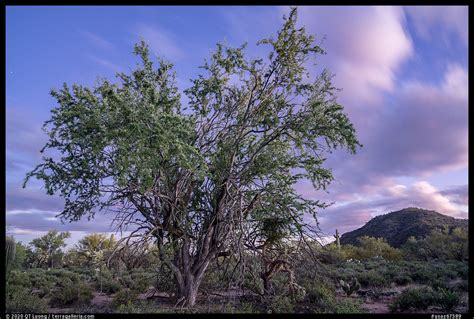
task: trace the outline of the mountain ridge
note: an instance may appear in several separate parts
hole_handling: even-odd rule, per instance
[[[422,238],[428,236],[433,229],[442,229],[446,224],[449,228],[462,227],[468,228],[468,219],[457,219],[453,217],[441,214],[433,210],[428,210],[414,207],[404,208],[404,209],[377,216],[368,221],[365,225],[355,230],[343,234],[340,239],[340,244],[345,244],[358,245],[357,238],[363,236],[369,236],[378,238],[383,237],[392,246],[397,248],[404,244],[409,237],[413,236],[417,238]]]

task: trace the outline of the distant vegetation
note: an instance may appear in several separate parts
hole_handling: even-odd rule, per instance
[[[52,231],[26,245],[16,241],[14,255],[8,258],[6,307],[8,312],[53,312],[70,311],[79,312],[152,313],[173,312],[253,312],[348,313],[371,312],[374,305],[383,305],[377,312],[467,312],[468,275],[467,229],[446,227],[442,230],[435,229],[423,239],[410,239],[399,248],[392,247],[384,239],[365,236],[358,239],[358,245],[339,245],[335,242],[322,247],[316,242],[308,243],[312,250],[293,242],[286,242],[287,260],[291,261],[291,272],[282,269],[271,276],[266,295],[261,270],[266,264],[249,249],[240,256],[222,256],[211,266],[204,279],[195,308],[175,308],[174,296],[177,292],[169,270],[160,262],[157,249],[151,242],[138,247],[116,241],[114,237],[95,233],[82,238],[74,248],[64,251],[64,240],[69,234]],[[246,258],[248,267],[242,277],[236,274],[238,258]],[[12,238],[8,236],[7,241],[12,242]]]

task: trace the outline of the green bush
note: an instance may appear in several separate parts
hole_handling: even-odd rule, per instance
[[[31,292],[31,289],[16,285],[11,285],[7,284],[6,289],[6,294],[5,298],[6,306],[6,312],[17,313],[45,313],[47,310],[47,305],[44,299],[41,298]]]
[[[290,297],[281,295],[277,295],[273,297],[272,297],[268,305],[267,310],[272,313],[292,313],[294,310],[294,306],[292,301]]]
[[[8,282],[12,285],[26,287],[28,288],[32,286],[28,273],[24,271],[12,270],[8,279]]]
[[[455,307],[459,305],[460,301],[460,296],[455,292],[447,289],[440,288],[437,292],[437,304],[443,308],[443,310],[448,311],[452,311]]]
[[[332,312],[334,308],[335,296],[335,290],[331,287],[325,284],[320,284],[322,285],[317,285],[307,289],[306,297],[308,302],[311,306],[313,312],[321,313],[325,313]]]
[[[91,288],[87,285],[81,282],[77,281],[75,282],[70,279],[65,277],[61,279],[58,283],[58,288],[53,295],[49,303],[53,306],[80,305],[88,305],[93,298],[93,294]]]
[[[436,293],[429,287],[425,287],[421,288],[409,288],[403,291],[393,302],[389,307],[392,312],[398,311],[415,310],[425,310],[430,306],[436,304],[437,298]]]
[[[398,275],[393,278],[393,282],[397,284],[397,285],[401,285],[404,286],[409,284],[413,282],[412,278],[409,276],[405,274],[401,274],[399,275]]]
[[[131,273],[123,273],[119,278],[121,285],[126,288],[137,291],[138,293],[142,293],[146,291],[150,287],[150,283],[152,283],[153,276],[145,272],[141,271],[135,271]],[[171,277],[168,277],[169,282]]]
[[[358,280],[363,287],[384,287],[388,285],[387,279],[382,276],[379,271],[373,270],[371,270],[366,272],[360,273],[357,277]]]
[[[105,279],[103,280],[99,280],[95,282],[95,289],[104,293],[108,294],[112,294],[117,292],[121,290],[122,286],[118,281],[114,279],[110,279],[106,280]]]
[[[258,313],[257,309],[255,307],[252,303],[246,302],[244,302],[240,304],[236,310],[235,313]]]
[[[128,306],[130,302],[131,304],[135,303],[138,299],[138,293],[135,291],[127,288],[121,290],[115,294],[111,303],[111,307],[115,309],[117,309],[122,305]]]
[[[35,269],[27,272],[31,287],[32,288],[36,289],[39,296],[42,297],[49,295],[54,286],[56,282],[56,278],[43,269]]]
[[[360,301],[353,300],[349,299],[344,299],[335,303],[334,309],[334,313],[362,313],[363,311],[360,306],[361,305]]]

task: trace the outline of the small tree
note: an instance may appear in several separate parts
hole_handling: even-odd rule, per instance
[[[79,241],[75,248],[79,256],[79,262],[89,267],[105,264],[105,256],[109,250],[110,252],[115,248],[116,242],[112,234],[109,238],[106,235],[97,233],[93,233],[86,236]]]
[[[50,230],[47,234],[39,238],[32,240],[31,244],[34,248],[34,254],[36,258],[37,262],[39,266],[44,266],[52,268],[60,262],[63,253],[61,248],[66,246],[65,239],[70,237],[70,232],[62,232],[60,233],[56,230]]]
[[[44,124],[50,138],[43,149],[57,149],[63,155],[59,160],[48,157],[28,175],[26,181],[33,176],[44,181],[48,195],[59,191],[65,199],[65,206],[60,215],[65,220],[78,220],[85,215],[92,218],[98,210],[111,209],[116,211],[115,223],[120,230],[132,227],[132,234],[126,240],[146,240],[153,238],[160,252],[161,260],[173,273],[177,288],[179,301],[194,306],[198,289],[209,263],[222,254],[239,251],[244,245],[245,233],[261,226],[263,220],[276,217],[287,221],[287,229],[299,236],[310,230],[305,214],[315,215],[317,209],[325,207],[324,203],[306,199],[296,192],[294,185],[298,180],[309,179],[316,189],[325,188],[332,179],[331,171],[324,166],[325,153],[337,148],[346,148],[353,153],[359,144],[353,126],[337,101],[329,72],[325,71],[311,80],[306,68],[309,57],[325,53],[303,29],[296,27],[297,11],[293,9],[275,39],[264,39],[258,44],[269,45],[270,52],[266,59],[247,59],[243,48],[230,48],[219,44],[211,59],[202,66],[205,73],[199,76],[185,92],[189,98],[188,109],[182,108],[171,64],[161,60],[157,69],[153,68],[148,48],[143,42],[135,46],[135,53],[141,57],[143,66],[129,74],[119,73],[120,84],[113,84],[106,80],[93,89],[75,85],[50,92],[60,105],[52,110],[52,118]]]

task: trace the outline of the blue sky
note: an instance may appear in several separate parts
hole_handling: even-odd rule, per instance
[[[343,232],[359,227],[373,216],[409,206],[429,208],[454,217],[467,218],[468,207],[467,180],[467,78],[467,28],[467,7],[361,7],[299,7],[299,24],[313,34],[327,52],[319,61],[314,73],[327,66],[335,75],[335,85],[343,89],[338,98],[353,121],[365,147],[355,156],[337,152],[330,157],[328,164],[333,167],[336,180],[329,189],[329,193],[318,193],[302,182],[297,189],[309,197],[334,201],[338,204],[319,215],[322,229],[328,236],[337,228]],[[282,23],[282,16],[289,11],[289,7],[171,7],[89,7],[9,6],[6,11],[6,145],[7,149],[6,212],[8,231],[17,238],[26,242],[52,228],[74,231],[70,244],[90,231],[112,231],[108,227],[110,216],[99,216],[95,223],[81,222],[61,226],[53,215],[61,210],[62,203],[58,196],[47,196],[39,183],[32,183],[24,190],[20,185],[26,173],[41,161],[39,150],[47,139],[40,129],[55,104],[48,91],[61,86],[63,82],[93,85],[98,77],[113,78],[116,71],[130,71],[138,63],[132,52],[134,43],[142,38],[148,42],[153,53],[174,62],[179,88],[184,90],[219,41],[235,46],[248,42],[248,55],[259,56],[264,49],[254,46],[257,40],[274,35]]]

